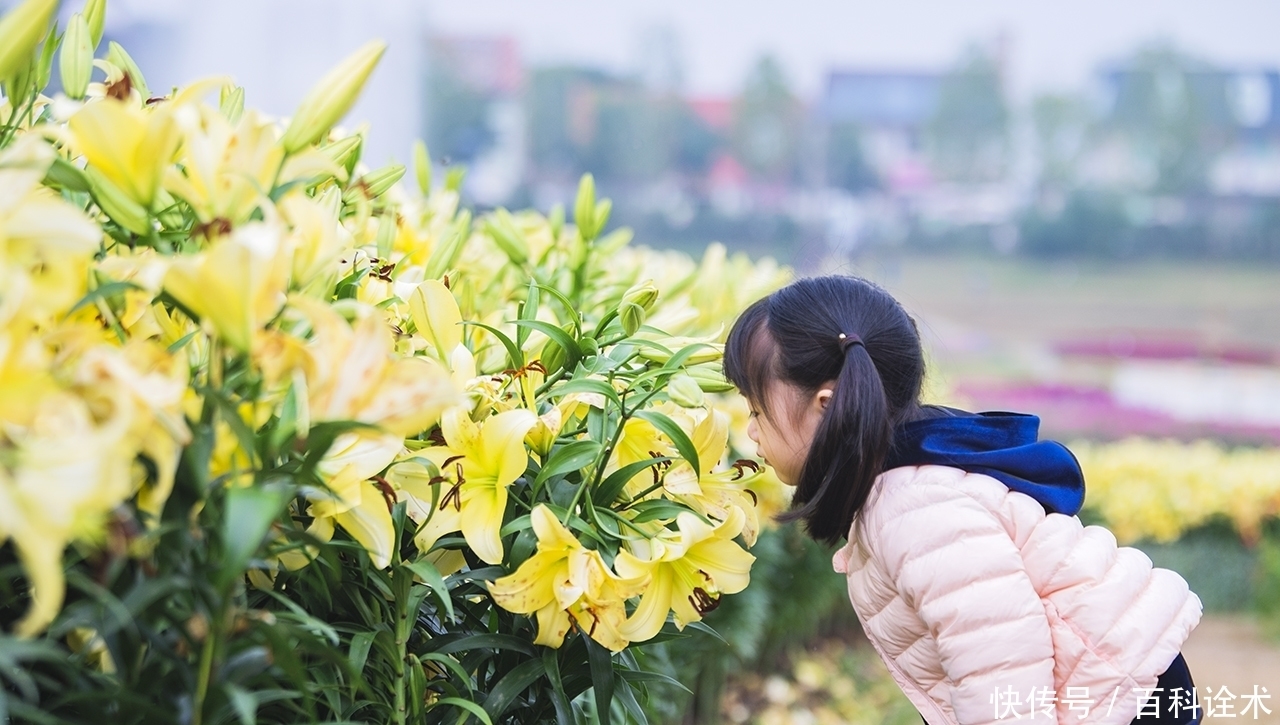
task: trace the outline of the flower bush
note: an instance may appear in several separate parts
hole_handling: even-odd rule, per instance
[[[1123,544],[1144,540],[1170,543],[1190,530],[1217,520],[1229,522],[1247,545],[1257,543],[1265,523],[1280,517],[1280,450],[1269,448],[1230,448],[1208,440],[1185,443],[1177,441],[1134,438],[1112,443],[1076,442],[1071,447],[1084,469],[1087,488],[1086,512],[1101,520]]]
[[[405,165],[368,169],[359,160],[364,137],[335,128],[383,53],[380,42],[366,45],[322,78],[286,124],[256,113],[229,79],[210,79],[155,95],[125,50],[114,43],[99,57],[105,3],[92,0],[59,30],[53,0],[24,0],[0,22],[0,505],[0,624],[0,716],[47,722],[372,722],[643,720],[647,688],[672,679],[647,667],[637,644],[673,638],[748,583],[753,544],[770,505],[782,505],[775,479],[754,462],[726,460],[731,421],[742,416],[718,370],[724,324],[747,303],[787,281],[788,270],[710,248],[701,260],[631,246],[626,230],[606,231],[610,208],[585,176],[571,213],[497,210],[478,219],[459,205],[460,169],[436,184],[424,147],[414,152],[416,192],[401,183]],[[43,92],[56,66],[64,92],[51,98]]]

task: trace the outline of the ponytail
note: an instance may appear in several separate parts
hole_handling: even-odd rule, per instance
[[[915,413],[924,371],[923,354],[914,322],[889,294],[874,284],[856,277],[831,276],[800,280],[754,304],[738,318],[726,342],[725,373],[744,395],[767,414],[765,392],[775,379],[788,384],[811,396],[827,385],[834,391],[814,435],[795,487],[792,510],[777,517],[781,521],[801,520],[812,538],[833,545],[846,535],[859,510],[863,507],[892,447],[894,428]]]

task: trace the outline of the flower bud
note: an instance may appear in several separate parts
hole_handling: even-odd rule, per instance
[[[91,51],[97,47],[103,36],[105,21],[106,0],[87,0],[83,12],[91,44]]]
[[[595,187],[593,175],[587,172],[581,178],[574,209],[574,220],[583,239],[588,240],[593,239],[596,233],[595,223],[596,219],[595,204]]]
[[[376,199],[386,192],[405,175],[406,169],[402,164],[392,164],[367,173],[349,187],[343,194],[343,201],[349,204],[355,202],[361,195],[370,200]]]
[[[219,110],[229,123],[238,124],[244,109],[245,90],[240,86],[224,86],[220,94]]]
[[[676,374],[670,380],[666,389],[667,394],[671,401],[684,408],[697,408],[703,406],[705,399],[700,385],[690,376],[683,374]]]
[[[715,393],[732,391],[735,387],[725,379],[723,375],[715,370],[704,366],[692,366],[684,370],[695,382],[704,393]]]
[[[547,413],[539,417],[537,421],[525,436],[524,442],[545,461],[556,441],[562,426],[562,413],[558,407],[552,407]]]
[[[637,304],[631,303],[622,303],[619,308],[619,318],[624,331],[628,336],[635,335],[644,322],[645,318],[645,312],[644,308]]]
[[[30,63],[32,53],[37,45],[45,36],[58,5],[57,0],[26,0],[0,19],[0,79],[7,79]]]
[[[426,197],[430,195],[431,187],[431,164],[429,154],[425,143],[420,140],[413,143],[413,162],[417,184],[423,196]]]
[[[315,142],[331,129],[351,108],[371,73],[385,51],[387,45],[381,41],[370,41],[326,74],[309,92],[296,111],[281,141],[286,153],[291,154]]]
[[[91,182],[93,199],[107,216],[121,226],[137,235],[146,235],[151,231],[151,225],[146,209],[124,192],[97,169],[90,166],[85,168],[84,172]]]
[[[59,56],[59,70],[64,91],[68,97],[78,100],[83,98],[87,89],[92,71],[93,49],[88,25],[84,16],[77,13],[72,15],[65,33]]]
[[[540,353],[539,358],[549,374],[553,374],[563,368],[567,360],[567,354],[563,347],[553,340],[549,338],[544,345]]]
[[[646,312],[651,311],[654,304],[658,298],[659,292],[652,280],[644,280],[646,281],[633,286],[626,291],[622,298],[622,304],[631,303],[636,304],[643,308]]]

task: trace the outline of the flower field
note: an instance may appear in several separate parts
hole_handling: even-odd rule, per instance
[[[458,204],[459,169],[436,181],[425,148],[416,149],[410,190],[401,164],[369,170],[359,161],[363,137],[335,129],[384,51],[370,42],[328,73],[286,123],[259,115],[228,79],[205,79],[168,93],[150,90],[126,50],[113,43],[99,55],[105,3],[91,1],[62,28],[53,25],[56,2],[26,0],[0,21],[0,119],[0,543],[4,543],[0,718],[55,722],[113,722],[528,721],[639,717],[648,684],[670,678],[642,668],[631,647],[697,623],[723,598],[745,589],[754,557],[749,552],[778,483],[755,463],[727,457],[732,406],[717,406],[719,338],[739,308],[787,280],[787,270],[710,249],[701,260],[629,246],[627,231],[606,232],[610,209],[586,177],[569,214],[497,211],[478,219]],[[63,93],[42,93],[56,71]]]

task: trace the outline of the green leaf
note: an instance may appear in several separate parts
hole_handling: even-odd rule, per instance
[[[230,703],[239,720],[242,725],[255,725],[258,706],[258,701],[253,693],[231,683],[226,683],[225,689],[229,697]]]
[[[512,705],[522,692],[544,675],[545,667],[541,659],[530,659],[513,668],[494,685],[484,703],[484,708],[495,719],[500,718]]]
[[[551,695],[553,704],[555,708],[557,725],[574,725],[573,711],[565,690],[559,666],[558,650],[548,647],[543,650],[542,659],[545,671],[551,686]]]
[[[293,493],[293,487],[279,482],[232,488],[227,491],[223,527],[224,554],[217,575],[219,589],[225,591],[233,581],[242,576],[251,558],[261,545],[271,524],[281,512]]]
[[[449,591],[442,576],[432,563],[424,559],[405,563],[404,566],[423,580],[426,585],[434,592],[445,610],[448,619],[453,619],[454,615],[452,602]]]
[[[611,655],[608,650],[588,637],[584,636],[583,640],[586,646],[594,691],[597,716],[600,725],[610,725],[611,706],[615,684],[615,675]]]
[[[143,288],[131,282],[123,281],[118,281],[101,285],[88,293],[75,304],[66,314],[67,318],[87,306],[101,300],[106,300],[122,294],[131,289],[139,290]]]
[[[574,337],[556,325],[538,320],[517,320],[513,323],[521,327],[527,327],[541,332],[561,347],[566,352],[566,359],[564,366],[566,370],[571,370],[582,356],[581,349]]]
[[[537,475],[533,484],[535,490],[551,477],[579,470],[595,461],[602,447],[598,441],[589,440],[579,440],[553,448],[546,464]]]
[[[480,649],[512,650],[531,656],[536,655],[533,646],[523,639],[512,635],[491,633],[481,633],[483,634],[449,635],[434,638],[426,647],[427,650],[445,654]]]
[[[83,171],[68,161],[59,154],[48,170],[43,183],[47,185],[57,186],[74,191],[83,192],[90,192],[92,187]]]
[[[348,657],[353,674],[360,675],[363,671],[377,632],[363,631],[352,636]]]
[[[432,710],[442,706],[451,706],[463,709],[480,719],[486,725],[492,725],[492,721],[486,711],[476,703],[461,698],[453,697],[446,697],[438,700],[432,705]],[[461,723],[465,718],[465,714],[458,722]]]
[[[571,380],[552,389],[549,394],[553,399],[576,393],[598,394],[604,396],[615,404],[621,407],[621,400],[612,385],[602,380],[588,379],[583,378]]]
[[[569,318],[574,325],[576,335],[581,336],[581,327],[582,317],[572,302],[560,291],[554,287],[543,285],[537,285],[537,288],[550,294],[560,302]]]
[[[525,320],[536,320],[539,307],[539,288],[531,279],[527,292],[526,300],[520,306],[519,318]],[[523,348],[528,336],[529,328],[522,327],[517,330],[517,337],[516,342],[519,347]]]
[[[669,457],[657,457],[631,463],[615,471],[605,478],[596,490],[595,500],[598,505],[607,506],[614,502],[632,478],[646,469],[658,464],[675,460]]]
[[[463,321],[463,325],[472,325],[486,330],[495,335],[507,350],[509,359],[513,368],[522,368],[524,365],[524,358],[523,353],[520,347],[506,335],[498,329],[487,324],[473,321]]]
[[[656,499],[639,502],[630,509],[638,513],[632,518],[632,522],[637,524],[655,520],[666,520],[675,519],[680,513],[691,513],[691,509],[686,506],[665,499]]]
[[[616,672],[622,679],[632,683],[657,683],[671,686],[679,689],[693,695],[693,691],[671,676],[658,672],[647,671],[628,669],[620,669]]]
[[[700,476],[700,465],[697,449],[682,428],[673,420],[663,413],[653,410],[645,410],[636,412],[636,416],[649,422],[670,438],[683,458],[693,467],[696,476]]]

